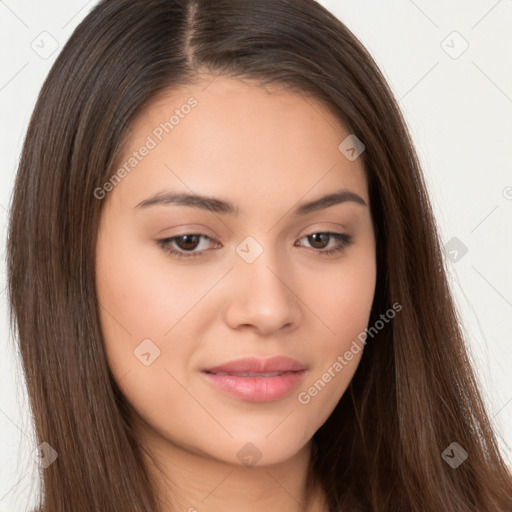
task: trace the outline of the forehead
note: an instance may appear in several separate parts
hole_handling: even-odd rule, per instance
[[[141,191],[154,192],[178,186],[182,189],[197,190],[211,195],[225,194],[227,188],[231,193],[242,193],[251,195],[281,193],[299,198],[319,185],[325,188],[344,186],[353,188],[366,199],[366,182],[361,160],[350,161],[339,150],[340,143],[350,135],[340,122],[322,103],[311,97],[288,91],[278,86],[260,86],[256,82],[224,77],[206,77],[200,81],[168,91],[153,100],[138,116],[132,125],[117,165],[129,167],[129,177],[118,187],[134,201]]]

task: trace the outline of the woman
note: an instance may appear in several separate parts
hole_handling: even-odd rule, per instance
[[[282,510],[333,511],[512,511],[512,479],[503,462],[467,356],[446,279],[438,235],[417,159],[398,107],[372,58],[343,24],[312,0],[219,0],[101,1],[77,28],[54,65],[41,92],[28,130],[15,186],[9,233],[9,292],[42,458],[42,511]]]

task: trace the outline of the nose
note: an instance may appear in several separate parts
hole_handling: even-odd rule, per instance
[[[254,263],[247,263],[241,259],[237,261],[235,268],[232,273],[232,285],[229,290],[229,295],[224,313],[226,323],[232,328],[238,330],[244,329],[253,330],[264,335],[269,335],[280,330],[290,330],[297,326],[302,318],[301,301],[297,294],[296,287],[290,270],[286,271],[277,264],[276,258],[270,256],[270,251],[265,250]]]

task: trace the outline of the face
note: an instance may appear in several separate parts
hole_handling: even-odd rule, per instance
[[[108,362],[119,388],[136,411],[140,428],[163,445],[237,465],[253,460],[265,465],[285,461],[304,447],[334,409],[353,376],[364,350],[353,342],[368,324],[376,277],[375,245],[365,173],[360,158],[348,158],[337,147],[350,135],[332,114],[315,100],[280,90],[270,90],[246,81],[220,78],[176,89],[154,101],[135,121],[118,164],[117,176],[94,194],[105,202],[98,236],[96,285]]]

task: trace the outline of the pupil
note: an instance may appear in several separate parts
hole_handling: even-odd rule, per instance
[[[329,238],[330,235],[326,233],[317,233],[309,236],[311,245],[316,248],[323,248],[327,245]]]
[[[188,250],[193,249],[197,247],[199,240],[199,235],[184,235],[180,237],[179,237],[177,241],[178,245],[180,248],[185,250],[190,249]]]

